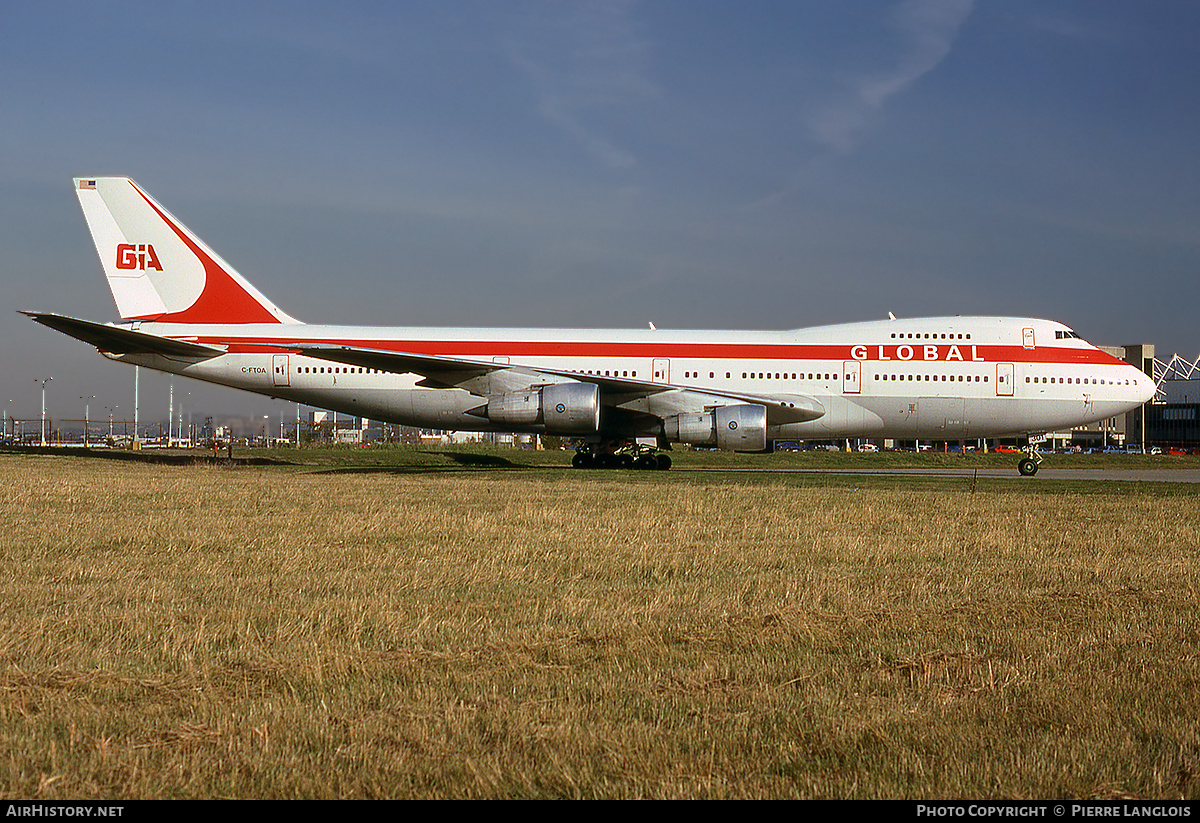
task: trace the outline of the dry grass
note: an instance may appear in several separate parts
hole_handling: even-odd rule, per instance
[[[426,475],[318,475],[279,469],[175,468],[0,455],[0,604],[0,796],[34,798],[260,797],[1200,797],[1200,636],[1196,497],[1189,491],[1083,495],[994,490],[810,487],[802,477],[755,482],[694,476],[552,472]]]

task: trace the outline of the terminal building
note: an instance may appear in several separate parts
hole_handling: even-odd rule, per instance
[[[1153,346],[1143,346],[1134,356],[1141,354],[1149,366],[1142,369],[1153,376],[1158,386],[1158,392],[1152,402],[1128,415],[1134,432],[1140,433],[1144,425],[1144,443],[1148,446],[1158,446],[1167,449],[1190,451],[1200,448],[1200,356],[1191,362],[1175,354],[1168,362],[1155,358]]]

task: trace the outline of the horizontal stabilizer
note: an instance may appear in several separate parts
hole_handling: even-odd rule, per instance
[[[224,354],[223,350],[193,343],[99,323],[53,314],[21,311],[37,322],[94,346],[101,351],[112,354],[157,354],[174,357],[206,359]]]

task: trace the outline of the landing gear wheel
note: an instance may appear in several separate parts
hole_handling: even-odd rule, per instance
[[[1030,458],[1025,458],[1018,462],[1018,471],[1023,476],[1034,476],[1037,472],[1039,467],[1037,462]]]
[[[653,447],[647,445],[634,443],[619,444],[610,442],[602,444],[598,447],[589,444],[580,446],[572,458],[572,466],[577,469],[626,469],[649,470],[669,470],[672,461],[666,454],[660,453]]]
[[[653,470],[657,469],[657,462],[654,455],[645,454],[636,458],[634,462],[634,468],[641,470]]]

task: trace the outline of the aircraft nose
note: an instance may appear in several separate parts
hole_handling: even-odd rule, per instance
[[[1156,392],[1156,387],[1152,379],[1146,375],[1142,375],[1138,380],[1136,390],[1136,395],[1139,403],[1143,404],[1149,402],[1154,396]]]
[[[1153,398],[1156,392],[1156,386],[1152,377],[1134,367],[1129,367],[1130,384],[1131,394],[1130,399],[1140,404],[1148,402]]]

